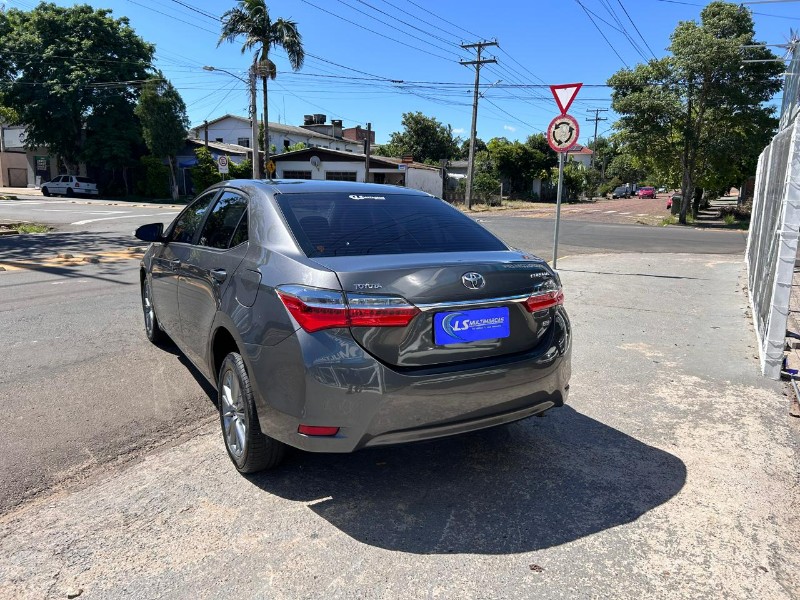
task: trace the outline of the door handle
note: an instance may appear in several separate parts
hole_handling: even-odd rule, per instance
[[[181,261],[177,259],[173,260],[169,260],[168,263],[171,269],[176,269],[181,266]]]
[[[227,273],[225,269],[214,269],[210,271],[211,277],[218,282],[221,283],[226,279]]]

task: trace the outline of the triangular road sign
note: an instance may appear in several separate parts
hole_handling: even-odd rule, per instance
[[[562,114],[566,114],[575,98],[583,83],[573,83],[571,84],[551,85],[550,87],[551,91]]]

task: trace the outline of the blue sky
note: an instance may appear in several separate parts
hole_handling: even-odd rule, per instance
[[[478,135],[485,140],[498,136],[521,140],[544,129],[558,110],[546,84],[584,82],[584,86],[570,112],[580,120],[583,143],[593,132],[593,124],[586,121],[589,109],[610,107],[607,78],[626,64],[632,66],[653,55],[663,57],[672,31],[680,20],[698,19],[703,0],[494,0],[278,0],[268,3],[273,18],[282,17],[297,21],[308,57],[302,70],[294,74],[279,49],[273,57],[279,68],[278,79],[270,84],[270,120],[300,125],[304,114],[319,113],[343,120],[346,127],[371,122],[379,143],[388,141],[391,132],[400,130],[403,112],[420,111],[450,125],[464,139],[469,135],[474,71],[457,61],[475,56],[457,45],[496,38],[501,47],[484,51],[499,63],[483,67],[481,81],[484,89],[478,116]],[[232,0],[91,0],[91,5],[113,9],[115,16],[127,16],[137,33],[157,46],[157,63],[183,95],[193,125],[229,112],[246,116],[248,100],[244,84],[226,74],[203,71],[202,65],[214,65],[243,75],[252,57],[240,54],[240,46],[226,43],[217,48],[219,24],[206,15],[220,15],[235,4]],[[757,39],[767,43],[785,43],[791,27],[800,26],[800,2],[754,3]],[[34,0],[7,0],[7,7],[31,9]],[[607,132],[613,122],[613,113],[601,113],[610,119],[599,124],[599,133]],[[623,28],[639,45],[638,51],[622,32]]]

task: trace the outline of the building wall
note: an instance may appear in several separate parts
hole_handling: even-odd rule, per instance
[[[442,198],[443,188],[442,178],[439,171],[430,169],[425,169],[409,167],[406,173],[406,187],[424,191],[438,197]]]
[[[310,171],[313,180],[325,180],[327,172],[356,172],[356,181],[363,182],[365,174],[365,166],[363,161],[344,162],[340,161],[321,161],[319,167],[315,168],[308,160],[288,161],[281,160],[276,162],[276,178],[284,178],[285,171]]]
[[[298,133],[287,133],[270,129],[269,139],[270,146],[274,145],[278,153],[282,153],[287,140],[290,146],[301,142],[310,147],[319,147],[336,149],[346,151],[361,152],[362,148],[361,144],[346,140],[328,140]],[[217,141],[221,139],[222,143],[238,144],[239,138],[251,138],[251,128],[249,124],[235,119],[226,119],[208,126],[208,135],[209,141]],[[193,129],[196,138],[203,140],[205,134],[203,125]]]
[[[20,170],[24,171],[24,175],[25,183],[20,187],[25,187],[30,181],[28,169],[28,161],[24,152],[2,152],[0,155],[0,186],[4,187],[8,187],[12,186],[11,178],[16,175],[20,175]],[[17,170],[10,174],[9,170]]]

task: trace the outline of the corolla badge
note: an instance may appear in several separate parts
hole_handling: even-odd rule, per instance
[[[480,289],[484,287],[486,283],[484,277],[480,274],[476,272],[469,272],[462,275],[462,284],[469,289],[475,290]]]

